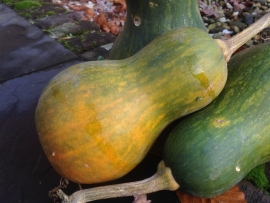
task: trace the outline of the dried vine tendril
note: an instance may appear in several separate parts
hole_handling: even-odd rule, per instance
[[[51,190],[50,190],[48,194],[50,198],[54,200],[54,203],[61,203],[61,200],[57,194],[57,191],[60,189],[67,188],[67,187],[69,183],[70,182],[66,179],[62,178],[60,180],[60,185]]]

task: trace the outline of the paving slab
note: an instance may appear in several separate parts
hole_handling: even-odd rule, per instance
[[[0,84],[0,161],[0,202],[7,202],[11,203],[26,202],[40,203],[51,202],[48,196],[49,188],[52,189],[59,184],[59,176],[52,168],[44,154],[38,139],[35,124],[34,116],[37,103],[42,90],[52,77],[62,70],[81,61],[74,60],[69,62],[23,76],[12,79]]]
[[[45,34],[38,28],[30,23],[25,19],[21,17],[15,12],[13,10],[2,4],[0,4],[0,74],[0,82],[6,81],[13,78],[36,71],[77,58],[77,55],[68,50],[60,44]]]

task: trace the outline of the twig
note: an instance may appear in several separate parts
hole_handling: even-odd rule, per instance
[[[32,172],[32,175],[38,167],[39,164],[42,156],[41,154],[38,159],[37,165],[35,167]]]
[[[60,185],[56,187],[50,191],[49,192],[49,197],[53,199],[54,201],[54,203],[58,203],[59,198],[62,199],[63,199],[63,198],[59,196],[57,192],[62,188],[63,190],[63,188],[67,188],[67,187],[69,183],[67,179],[65,179],[61,178],[60,181]]]

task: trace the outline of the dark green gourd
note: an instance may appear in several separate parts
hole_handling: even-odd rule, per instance
[[[127,18],[125,22],[124,27],[122,31],[116,39],[110,52],[110,59],[116,60],[121,59],[127,58],[135,54],[150,42],[158,36],[164,33],[169,30],[176,28],[183,27],[196,27],[201,29],[205,31],[207,30],[201,17],[199,10],[198,4],[198,0],[157,0],[153,1],[137,0],[126,0],[127,8]]]
[[[256,166],[270,160],[270,44],[264,44],[259,46],[244,50],[236,55],[229,61],[228,66],[229,71],[228,80],[224,89],[218,97],[209,105],[203,109],[185,118],[172,132],[166,142],[163,155],[166,166],[171,168],[173,176],[183,191],[195,196],[206,197],[212,197],[221,194],[232,187],[244,178],[247,173]]]

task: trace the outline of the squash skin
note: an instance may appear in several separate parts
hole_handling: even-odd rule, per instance
[[[163,158],[166,165],[171,168],[173,176],[180,186],[181,190],[194,196],[203,197],[213,197],[223,193],[228,190],[242,180],[249,171],[258,165],[270,160],[270,108],[269,104],[270,96],[270,44],[265,44],[244,50],[237,54],[229,61],[228,66],[229,73],[227,82],[221,94],[210,104],[201,110],[190,115],[183,119],[171,133],[166,141],[163,153]]]
[[[123,60],[87,62],[75,65],[63,71],[54,77],[43,91],[36,110],[36,125],[41,144],[51,164],[60,175],[75,182],[88,184],[109,181],[122,177],[135,167],[144,157],[161,131],[171,122],[180,117],[195,111],[210,103],[220,92],[224,87],[227,77],[227,66],[220,48],[208,34],[196,28],[183,28],[172,30],[156,39],[142,50],[130,58]]]
[[[123,29],[116,39],[111,49],[109,58],[112,60],[116,60],[128,58],[136,53],[158,36],[164,33],[169,30],[176,28],[183,27],[197,27],[207,32],[207,28],[205,26],[200,14],[198,4],[198,0],[157,0],[153,1],[137,0],[126,0],[127,8],[127,17]],[[135,25],[134,21],[138,21],[136,25]]]

